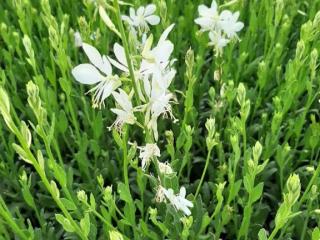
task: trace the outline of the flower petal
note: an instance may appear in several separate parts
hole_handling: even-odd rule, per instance
[[[145,20],[151,25],[156,25],[160,23],[160,17],[155,15],[152,15],[145,18]]]
[[[108,58],[108,59],[112,65],[120,70],[125,72],[129,72],[128,68],[124,66],[118,62],[113,59],[109,57]]]
[[[140,6],[137,10],[137,16],[143,16],[145,11],[145,8],[142,6]]]
[[[152,14],[156,11],[156,8],[155,4],[148,4],[145,9],[145,11],[144,15],[147,16],[151,15]]]
[[[169,34],[172,30],[175,25],[176,24],[171,24],[162,34],[160,37],[158,44],[158,45],[162,42],[166,40]]]
[[[72,69],[72,74],[77,81],[83,84],[94,84],[100,82],[103,78],[103,77],[100,73],[93,65],[89,64],[81,64]]]
[[[114,53],[117,59],[120,63],[126,67],[128,66],[127,62],[124,48],[120,45],[120,44],[116,43],[114,45]]]
[[[91,63],[101,70],[103,63],[102,58],[98,50],[94,47],[86,43],[84,43],[83,42],[82,47],[85,53],[89,59]]]
[[[111,75],[112,73],[112,68],[110,63],[106,56],[103,56],[102,58],[103,62],[103,66],[101,70],[107,75]]]

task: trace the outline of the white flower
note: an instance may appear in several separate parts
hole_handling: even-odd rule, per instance
[[[181,210],[185,215],[189,216],[191,213],[190,209],[188,209],[193,207],[193,203],[185,198],[186,194],[186,190],[183,186],[182,188],[181,186],[179,194],[175,195],[173,189],[163,189],[164,193],[166,197],[169,201],[175,208],[177,210]]]
[[[231,40],[227,39],[221,35],[221,31],[217,32],[209,32],[209,37],[210,41],[209,44],[210,46],[214,46],[217,52],[217,54],[221,54],[223,49],[230,41]]]
[[[147,146],[139,147],[137,148],[140,149],[140,153],[139,158],[141,158],[142,162],[141,161],[141,166],[143,170],[144,171],[149,164],[153,156],[154,157],[160,157],[160,150],[156,144],[151,144],[149,143],[145,145]]]
[[[170,61],[170,57],[173,51],[174,47],[173,43],[171,41],[167,40],[167,38],[174,26],[174,24],[171,24],[162,34],[158,42],[157,46],[152,49],[153,50],[148,49],[144,49],[142,56],[143,58],[140,68],[140,72],[145,75],[149,75],[152,74],[158,76],[169,66]]]
[[[167,38],[172,29],[173,29],[174,25],[171,25],[163,32],[158,42],[157,46],[151,49],[151,43],[146,43],[146,46],[143,52],[143,58],[140,69],[140,73],[143,77],[144,90],[149,100],[147,109],[146,120],[147,127],[153,131],[154,137],[156,140],[158,139],[157,122],[158,117],[162,114],[168,113],[170,117],[174,118],[171,111],[171,100],[174,96],[168,89],[176,73],[175,69],[171,69],[172,62],[173,62],[170,58],[172,51],[173,53],[174,46]]]
[[[201,31],[208,31],[217,30],[215,29],[219,28],[219,22],[220,18],[219,17],[218,8],[217,4],[215,0],[213,0],[210,8],[204,5],[199,5],[198,10],[200,17],[196,19],[195,18],[195,23],[196,23],[201,26]]]
[[[159,169],[162,174],[172,174],[173,172],[173,170],[168,162],[163,163],[158,161],[158,163]]]
[[[90,45],[86,43],[82,43],[82,47],[88,58],[91,64],[81,64],[72,69],[72,74],[77,81],[83,84],[89,84],[87,85],[98,84],[88,92],[94,92],[93,99],[93,107],[101,107],[101,105],[104,105],[104,100],[108,97],[121,85],[121,81],[119,79],[117,75],[112,75],[112,69],[111,65],[106,56],[101,56],[97,49]],[[104,75],[100,74],[103,73]]]
[[[113,125],[114,125],[118,128],[121,128],[124,123],[130,124],[134,124],[136,120],[136,119],[133,112],[133,107],[130,99],[126,92],[121,89],[119,89],[119,93],[117,92],[113,92],[112,94],[120,108],[113,108],[110,110],[116,114],[117,114],[117,118]]]
[[[244,26],[244,24],[238,20],[240,13],[238,12],[233,13],[227,10],[225,10],[221,12],[220,19],[220,23],[221,27],[227,36],[228,38],[232,38],[237,37],[237,32],[241,31]]]
[[[140,32],[145,32],[149,31],[149,29],[148,24],[152,25],[156,25],[159,24],[160,20],[159,16],[153,15],[156,10],[156,6],[154,4],[150,4],[145,7],[141,6],[137,10],[136,12],[133,8],[130,8],[129,15],[131,16],[122,16],[123,20],[128,22],[130,26],[132,26],[140,29],[142,31]]]

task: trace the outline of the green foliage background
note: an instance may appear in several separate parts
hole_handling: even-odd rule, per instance
[[[228,45],[219,61],[207,45],[207,34],[200,34],[194,20],[198,16],[197,8],[200,3],[210,5],[211,1],[189,0],[152,1],[158,6],[158,13],[162,18],[161,24],[153,29],[156,38],[172,23],[176,24],[169,38],[174,43],[177,73],[172,86],[178,100],[173,112],[179,123],[164,120],[159,124],[161,160],[171,162],[179,177],[172,180],[173,184],[185,185],[195,205],[192,211],[192,218],[182,222],[173,208],[154,202],[155,189],[141,170],[135,149],[125,142],[130,141],[140,142],[143,137],[139,129],[130,128],[124,138],[106,128],[112,124],[114,116],[108,109],[113,105],[107,101],[105,109],[99,110],[91,108],[90,96],[84,94],[88,89],[76,83],[71,75],[71,69],[76,65],[87,60],[83,52],[74,45],[74,32],[79,31],[84,41],[90,43],[105,54],[113,54],[111,46],[121,40],[107,28],[100,18],[94,1],[62,0],[1,0],[0,8],[0,83],[10,99],[10,115],[17,128],[12,130],[1,118],[0,128],[0,239],[108,239],[110,231],[116,228],[126,239],[248,239],[263,239],[320,239],[319,229],[314,229],[320,224],[318,191],[319,179],[319,148],[320,132],[318,95],[320,88],[318,64],[320,13],[320,0],[253,0],[219,1],[225,8],[240,12],[240,20],[246,25],[239,35],[241,41]],[[200,198],[193,199],[204,167],[207,154],[205,121],[210,116],[215,118],[218,143],[212,151]],[[249,160],[257,140],[261,143],[263,150],[258,161],[263,170],[252,175]],[[122,183],[123,153],[130,159],[129,177],[130,189]],[[286,181],[293,172],[300,176],[301,192],[286,186]],[[32,143],[30,149],[22,139],[24,126],[28,126],[32,134]],[[185,64],[185,56],[190,47],[194,52],[194,65]],[[38,88],[38,93],[28,94],[26,85],[31,80]],[[89,200],[83,202],[76,197],[79,190],[84,190]],[[292,193],[300,195],[299,200],[286,202],[285,196]],[[151,2],[135,0],[129,3],[137,7]],[[239,94],[239,82],[245,85],[245,95]],[[277,216],[286,222],[283,226],[276,219],[278,208],[283,212]],[[214,80],[214,72],[219,68],[220,80]],[[122,13],[128,13],[128,5],[121,5]],[[1,92],[2,109],[5,104],[5,94]],[[113,185],[113,194],[104,188]],[[276,228],[275,236],[269,235],[262,228],[271,233]],[[81,229],[75,230],[72,221]],[[20,157],[26,153],[25,161]],[[281,206],[282,201],[287,208]]]

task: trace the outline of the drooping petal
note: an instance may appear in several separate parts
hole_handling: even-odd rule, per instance
[[[72,69],[72,74],[77,81],[83,84],[94,84],[99,82],[104,78],[95,67],[91,64],[81,64]]]
[[[152,16],[148,16],[144,19],[151,25],[156,25],[160,23],[160,17],[155,15],[150,15]]]

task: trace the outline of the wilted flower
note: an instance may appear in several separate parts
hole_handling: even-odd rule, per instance
[[[153,156],[154,157],[160,157],[160,150],[156,144],[151,144],[149,143],[145,145],[147,146],[139,147],[138,148],[140,149],[140,153],[139,158],[141,158],[142,162],[141,163],[142,170],[143,169],[144,171],[149,164]]]
[[[173,170],[168,162],[163,163],[158,161],[158,163],[159,169],[162,174],[172,174],[173,172]]]
[[[89,84],[87,85],[98,84],[88,92],[94,92],[93,101],[93,107],[101,107],[101,105],[104,105],[104,100],[108,97],[122,84],[117,75],[112,75],[112,69],[111,65],[106,56],[101,56],[97,49],[90,45],[86,43],[82,43],[82,47],[87,56],[92,64],[81,64],[72,69],[72,74],[77,81],[83,84]],[[104,74],[102,76],[101,72]]]
[[[160,203],[165,201],[165,196],[164,192],[165,188],[163,188],[160,184],[159,186],[156,193],[155,200],[156,202]]]
[[[150,4],[146,6],[147,7],[142,6],[137,9],[137,11],[134,10],[136,9],[130,8],[129,15],[130,16],[122,16],[122,19],[127,22],[130,26],[138,28],[141,32],[148,32],[149,30],[148,24],[152,25],[156,25],[159,24],[160,20],[159,16],[154,15],[154,14],[156,10],[156,6],[154,4]]]

